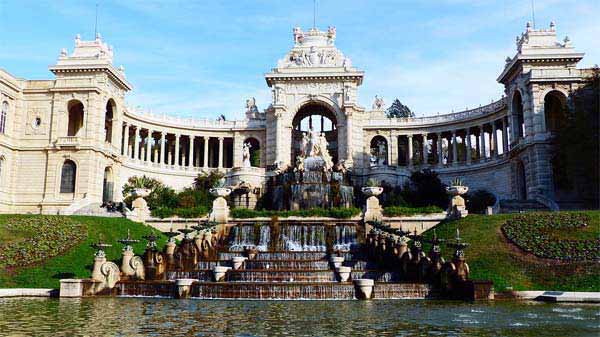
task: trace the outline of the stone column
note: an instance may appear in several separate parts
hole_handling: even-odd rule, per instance
[[[145,160],[146,162],[150,162],[151,160],[151,148],[152,134],[152,130],[148,129],[148,133],[146,145],[146,156]]]
[[[413,166],[413,138],[412,134],[407,136],[408,140],[408,166],[411,167]]]
[[[470,130],[468,127],[466,130],[466,134],[465,138],[466,142],[465,141],[466,147],[466,164],[469,165],[471,164],[471,139]]]
[[[161,165],[165,164],[165,152],[166,140],[166,136],[165,132],[161,132],[160,154],[160,160],[159,162]]]
[[[224,137],[219,137],[219,142],[218,161],[218,168],[221,169],[223,168],[223,155],[224,151],[223,144]]]
[[[508,153],[508,147],[509,145],[508,140],[507,125],[506,118],[502,118],[502,135],[503,153],[504,155]]]
[[[204,168],[208,168],[208,140],[211,138],[209,137],[204,137]]]
[[[129,139],[130,125],[128,124],[126,124],[124,139],[123,148],[123,153],[125,156],[129,156]]]
[[[352,111],[346,111],[346,162],[348,165],[353,163],[352,148],[353,150],[352,134],[353,136],[352,117]],[[388,156],[389,158],[390,150],[390,149],[388,149]],[[390,161],[388,157],[388,165],[390,165]]]
[[[494,121],[492,125],[492,135],[493,147],[490,147],[490,149],[493,149],[493,157],[496,158],[498,157],[498,142],[496,125],[496,121]]]
[[[458,146],[457,148],[456,130],[453,130],[452,133],[452,153],[453,157],[452,161],[452,165],[455,166],[457,165],[459,160],[458,155],[458,150],[457,152]]]
[[[480,127],[479,125],[480,135],[480,143],[481,153],[480,151],[481,157],[479,158],[485,160],[486,156],[485,134],[483,124]]]
[[[438,161],[438,165],[439,167],[443,167],[443,150],[442,133],[437,133],[437,141]]]
[[[133,156],[135,160],[139,159],[139,146],[140,138],[139,136],[140,132],[140,128],[136,126],[135,133],[133,149]]]
[[[180,137],[182,137],[178,134],[176,134],[175,137],[175,152],[174,150],[175,156],[174,161],[174,165],[179,166],[180,145]]]
[[[427,133],[423,133],[422,136],[423,139],[422,144],[423,161],[423,165],[425,166],[428,165],[428,156],[429,146],[427,138]]]
[[[190,167],[194,167],[194,141],[195,137],[192,135],[190,135],[189,138],[189,148],[188,155],[189,165]]]
[[[477,160],[479,160],[481,159],[480,142],[480,136],[476,136],[475,138],[476,142],[476,148]]]

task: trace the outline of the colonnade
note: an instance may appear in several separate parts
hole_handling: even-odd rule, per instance
[[[508,120],[505,116],[499,119],[477,125],[473,125],[449,130],[398,135],[391,139],[392,143],[390,148],[398,154],[391,152],[391,166],[435,166],[439,167],[463,165],[467,165],[496,159],[508,153],[510,145]]]
[[[121,154],[132,159],[147,163],[187,168],[216,168],[220,169],[233,167],[233,137],[200,135],[200,136],[166,132],[162,130],[154,130],[130,124],[124,122],[122,134]]]

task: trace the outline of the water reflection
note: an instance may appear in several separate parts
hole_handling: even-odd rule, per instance
[[[158,336],[162,335],[177,336],[415,336],[597,336],[600,331],[600,306],[588,305],[566,305],[510,302],[468,303],[417,301],[213,301],[144,298],[99,298],[89,299],[0,299],[0,336],[15,336]]]

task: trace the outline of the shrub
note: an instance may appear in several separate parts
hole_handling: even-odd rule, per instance
[[[488,206],[493,206],[496,202],[496,197],[491,193],[485,190],[474,190],[476,191],[469,192],[465,195],[466,205],[469,212],[472,213],[484,214]]]
[[[155,209],[151,210],[151,216],[162,219],[171,217],[176,216],[183,218],[197,218],[205,216],[209,212],[208,208],[202,206],[198,206],[198,207],[178,208],[159,207]]]
[[[439,213],[445,211],[437,206],[415,207],[407,207],[395,206],[385,207],[383,212],[385,216],[391,217],[400,216],[408,216],[422,214],[426,214]]]
[[[349,208],[330,208],[332,209],[315,208],[306,210],[288,211],[264,210],[254,210],[242,208],[238,208],[232,209],[230,215],[234,218],[245,218],[268,217],[276,216],[280,218],[285,217],[297,216],[308,217],[321,217],[344,218],[349,218],[357,215],[360,213],[360,209],[353,207]]]
[[[411,206],[418,207],[423,207],[433,205],[444,208],[448,205],[448,196],[446,193],[445,185],[440,180],[436,172],[428,169],[423,169],[425,170],[413,172],[410,178],[410,183],[406,184],[403,191],[402,196]]]
[[[193,185],[195,190],[203,190],[207,191],[220,181],[224,177],[223,173],[216,171],[211,171],[208,173],[204,172],[199,174],[195,179]]]
[[[600,259],[600,240],[597,236],[591,239],[578,239],[555,237],[565,232],[569,235],[577,230],[587,226],[590,219],[586,214],[580,213],[530,213],[516,216],[508,220],[502,227],[502,231],[507,238],[522,249],[539,257],[546,258],[564,260],[587,261],[592,261]]]

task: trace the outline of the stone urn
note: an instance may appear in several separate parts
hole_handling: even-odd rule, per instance
[[[228,196],[231,194],[232,190],[231,188],[221,187],[215,187],[217,188],[213,188],[209,189],[209,193],[210,193],[218,198],[221,197],[223,198]]]
[[[178,279],[174,282],[177,288],[177,298],[187,298],[190,296],[191,292],[191,287],[194,282],[198,280],[195,279]]]
[[[464,198],[461,196],[468,192],[469,188],[463,185],[451,185],[446,188],[447,194],[451,197],[449,205],[447,212],[450,217],[457,218],[466,217],[468,214]]]
[[[229,215],[229,208],[227,202],[225,198],[232,192],[232,188],[220,187],[210,188],[209,192],[213,195],[217,197],[213,202],[212,209],[209,217],[213,221],[220,223],[227,223]]]
[[[380,195],[383,191],[383,187],[373,186],[368,186],[366,187],[362,187],[361,190],[367,197],[376,197]]]
[[[351,272],[351,267],[343,266],[341,266],[336,268],[336,271],[339,277],[340,282],[346,282],[349,280]]]
[[[232,262],[233,268],[235,270],[240,270],[243,265],[243,264],[247,258],[242,256],[235,256],[231,258]]]
[[[332,256],[330,259],[331,262],[334,268],[338,268],[342,266],[342,262],[343,263],[345,259],[344,257],[336,256]]]
[[[367,197],[365,205],[363,219],[365,222],[372,221],[381,221],[383,217],[383,209],[380,205],[379,201],[377,197],[383,192],[383,187],[375,186],[367,186],[360,189]]]
[[[374,280],[372,279],[356,279],[354,280],[353,280],[355,287],[356,293],[356,297],[359,299],[370,299],[371,297],[374,286]]]
[[[149,196],[151,192],[150,189],[144,188],[135,188],[132,193],[136,198],[144,198]]]
[[[149,189],[143,188],[137,188],[133,190],[132,194],[135,198],[132,203],[133,212],[133,216],[132,221],[145,222],[146,219],[150,217],[150,211],[147,205],[145,198],[149,196],[151,192]]]
[[[213,269],[213,274],[215,282],[219,282],[220,281],[224,278],[226,274],[231,268],[232,267],[222,266],[215,266]]]

